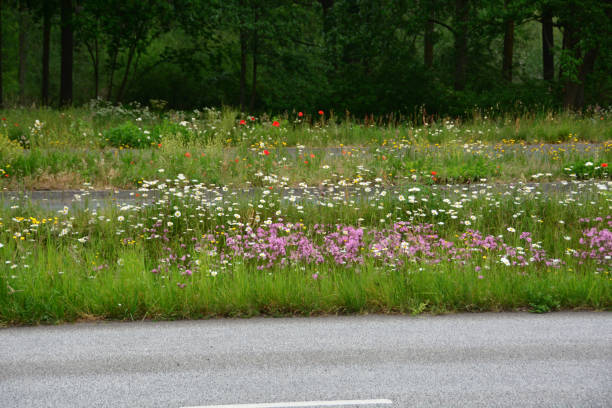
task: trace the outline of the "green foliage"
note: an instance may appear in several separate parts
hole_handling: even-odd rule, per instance
[[[23,149],[20,143],[7,137],[3,132],[0,132],[0,161],[5,162],[9,161],[13,159],[17,156],[22,153]]]
[[[126,122],[118,126],[107,130],[103,132],[103,143],[113,147],[134,148],[141,148],[153,146],[161,142],[162,132],[163,128],[158,128],[153,132],[145,130],[131,122]]]
[[[24,148],[30,148],[30,135],[26,128],[17,124],[13,126],[8,126],[8,139],[13,142],[17,143]]]
[[[564,169],[565,174],[580,180],[596,178],[603,179],[609,179],[612,177],[612,173],[609,168],[607,163],[600,160],[586,159],[582,159],[576,161]]]

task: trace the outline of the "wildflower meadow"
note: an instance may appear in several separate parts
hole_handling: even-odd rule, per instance
[[[0,145],[1,204],[0,215],[0,324],[8,325],[104,319],[173,319],[267,315],[275,316],[356,313],[434,313],[519,310],[543,312],[565,309],[609,310],[612,305],[612,179],[608,165],[612,160],[612,115],[605,110],[581,114],[554,113],[488,118],[485,112],[469,118],[420,123],[402,117],[365,120],[335,116],[332,111],[292,112],[276,116],[244,115],[230,109],[154,112],[139,106],[116,106],[94,102],[90,106],[58,112],[46,109],[1,110]],[[31,197],[34,190],[69,190],[61,203]],[[102,190],[109,195],[102,201],[93,198]]]

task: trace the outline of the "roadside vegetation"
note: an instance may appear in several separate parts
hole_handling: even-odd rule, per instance
[[[135,189],[144,181],[159,177],[158,169],[163,168],[168,179],[180,174],[210,184],[244,187],[262,185],[260,173],[285,180],[286,185],[315,184],[359,177],[370,181],[380,178],[388,185],[402,185],[416,181],[431,183],[471,183],[486,180],[494,182],[590,179],[606,179],[611,174],[600,165],[612,160],[612,114],[602,109],[582,115],[566,113],[492,117],[477,111],[469,118],[461,120],[441,119],[437,122],[421,123],[417,119],[384,117],[367,121],[336,117],[323,111],[311,113],[294,112],[275,117],[242,115],[232,109],[155,113],[139,106],[119,107],[96,102],[89,107],[59,112],[47,109],[23,109],[0,111],[0,159],[1,187],[6,190],[59,189],[80,189],[85,183],[99,189],[106,188]]]
[[[176,319],[227,316],[340,314],[344,313],[433,313],[517,310],[544,312],[565,309],[611,310],[612,304],[612,234],[609,113],[577,117],[567,114],[501,119],[486,118],[425,124],[341,121],[328,114],[243,117],[232,110],[154,114],[143,108],[99,108],[64,111],[22,110],[1,112],[6,119],[1,130],[4,198],[0,213],[0,323],[14,325],[101,319]],[[60,211],[23,199],[8,199],[7,190],[48,186],[53,177],[82,191]],[[112,202],[100,208],[86,208],[90,190],[101,186],[138,189],[130,202]],[[16,136],[14,122],[28,130]],[[524,122],[534,132],[521,131]]]

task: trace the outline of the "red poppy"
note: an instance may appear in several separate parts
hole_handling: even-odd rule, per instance
[[[159,142],[157,146],[159,147],[157,148],[159,148],[163,147],[162,146],[161,142],[160,144]]]
[[[238,157],[237,159],[236,157],[235,162],[238,163],[239,161]]]
[[[190,158],[191,156],[192,155],[188,152],[186,152],[185,155],[185,157]]]
[[[315,156],[315,155],[311,153],[310,156],[312,158],[316,157]]]
[[[278,121],[274,121],[272,124],[273,126],[278,127],[280,126],[280,123]]]
[[[8,120],[4,117],[3,116],[2,121],[5,121]]]
[[[604,168],[608,167],[608,164],[607,163],[603,163],[602,162],[601,167]]]
[[[250,119],[251,121],[255,121],[255,117],[251,116]]]
[[[318,113],[319,115],[323,115],[324,113],[324,111],[323,110],[319,110]]]
[[[240,125],[244,125],[246,124],[246,120],[242,119],[241,119],[239,123]]]
[[[435,171],[431,171],[431,175],[434,176],[438,175],[437,174],[437,172]]]
[[[267,156],[269,155],[269,151],[267,150],[263,150],[263,154]]]
[[[308,164],[308,161],[306,160],[303,162],[306,164]]]
[[[303,117],[303,112],[298,112],[298,117]]]

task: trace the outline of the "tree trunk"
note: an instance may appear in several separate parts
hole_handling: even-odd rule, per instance
[[[503,57],[502,72],[503,78],[509,82],[512,82],[513,55],[514,43],[514,28],[515,24],[514,19],[510,17],[506,17],[504,23],[505,29],[504,38],[503,53]],[[506,11],[507,11],[508,0],[505,1]]]
[[[552,51],[554,46],[553,25],[552,14],[549,9],[544,9],[542,12],[542,49],[543,71],[543,79],[547,81],[554,81],[554,56]]]
[[[455,17],[457,22],[456,26],[455,41],[455,72],[454,89],[459,91],[465,89],[467,63],[468,41],[468,29],[469,7],[468,0],[455,0]]]
[[[3,50],[2,43],[2,14],[3,4],[2,0],[0,0],[0,109],[4,108],[3,99],[3,88],[2,67],[2,48]]]
[[[94,73],[95,99],[98,99],[99,95],[99,84],[100,80],[99,69],[99,47],[98,40],[99,39],[95,38],[94,43],[94,64],[93,62]]]
[[[109,78],[109,82],[107,92],[107,100],[111,100],[112,96],[112,92],[114,83],[114,76],[118,54],[118,50],[116,48],[112,53],[111,60]]]
[[[19,20],[18,49],[19,58],[18,73],[19,95],[19,102],[22,106],[25,102],[26,62],[26,23],[26,8],[23,0],[19,0]]]
[[[257,7],[253,9],[254,15],[254,25],[252,33],[252,76],[251,93],[251,97],[249,106],[249,110],[252,112],[254,111],[257,94],[257,84],[258,48],[258,38],[257,25],[259,18]]]
[[[257,66],[258,62],[257,55],[257,36],[256,32],[253,36],[253,40],[252,63],[252,73],[251,96],[249,109],[252,113],[254,110],[256,99],[257,72]]]
[[[247,36],[245,28],[241,28],[240,31],[241,62],[240,77],[240,105],[241,111],[244,111],[246,106],[246,87],[247,65]]]
[[[587,77],[593,70],[596,58],[598,53],[598,49],[591,49],[584,53],[580,46],[579,31],[574,27],[569,25],[564,28],[564,47],[569,50],[574,58],[581,60],[580,65],[576,74],[568,73],[564,81],[564,85],[563,104],[566,108],[578,110],[584,106],[584,96],[585,84]]]
[[[42,62],[42,100],[42,105],[49,105],[49,81],[50,71],[49,67],[50,57],[50,45],[51,23],[51,11],[49,3],[46,3],[43,11],[43,39]]]
[[[73,8],[72,0],[61,0],[61,71],[60,94],[60,106],[71,106],[73,99],[73,56],[74,48],[73,27],[72,20]]]
[[[424,42],[424,63],[425,67],[430,68],[433,66],[434,48],[434,41],[433,37],[434,33],[433,10],[430,14],[430,18],[426,21],[425,25]]]
[[[328,36],[330,29],[330,23],[329,12],[332,7],[333,7],[334,1],[332,0],[319,0],[320,5],[321,3],[323,14],[323,35],[325,43],[327,44]]]
[[[122,101],[126,86],[128,77],[129,77],[129,73],[135,52],[136,52],[136,47],[134,44],[129,50],[128,54],[128,58],[126,66],[120,87],[117,96],[116,102],[120,102]]]

